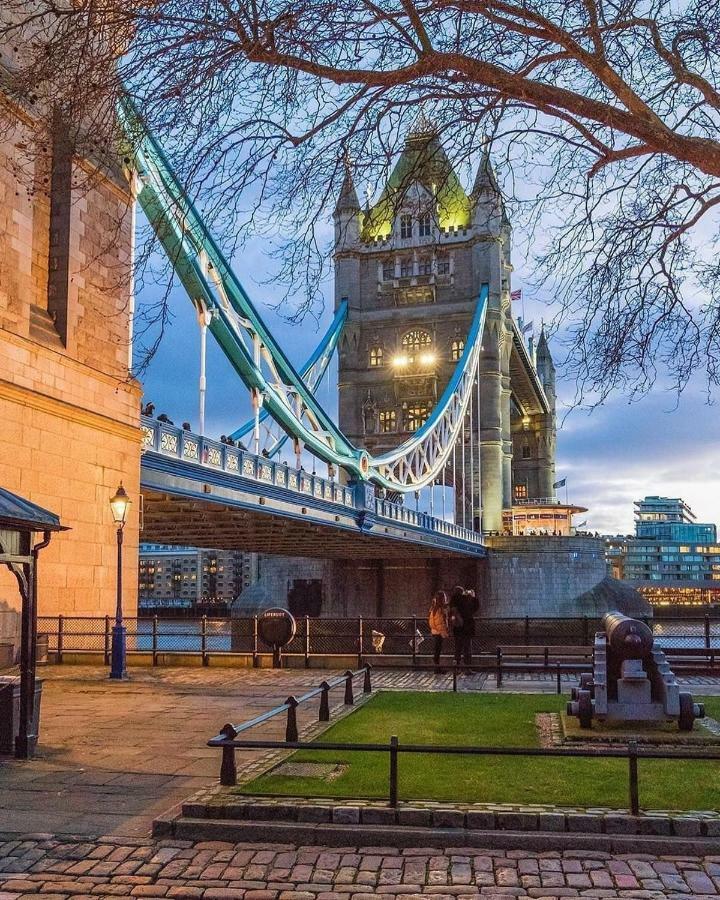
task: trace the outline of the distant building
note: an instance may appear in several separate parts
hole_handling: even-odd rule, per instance
[[[139,606],[189,607],[205,603],[229,603],[257,578],[257,555],[239,551],[207,549],[149,544],[142,544],[140,548],[139,577]]]
[[[701,605],[720,601],[720,546],[717,542],[717,530],[714,524],[696,523],[696,517],[690,508],[682,499],[651,496],[635,502],[635,536],[626,539],[624,554],[623,577],[635,587],[654,605]],[[610,539],[606,543],[606,557],[612,566]],[[616,560],[622,555],[621,549],[613,544],[612,552]]]
[[[637,538],[646,538],[664,541],[678,541],[702,543],[708,542],[715,543],[717,539],[716,525],[695,523],[696,517],[688,505],[681,498],[669,498],[654,496],[650,496],[635,502],[635,533]]]

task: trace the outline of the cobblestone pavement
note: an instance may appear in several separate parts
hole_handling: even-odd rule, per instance
[[[105,896],[183,900],[370,900],[377,897],[407,900],[431,896],[438,900],[461,900],[480,896],[554,898],[575,896],[645,898],[716,897],[720,889],[720,856],[700,858],[667,856],[619,855],[590,851],[552,852],[414,849],[401,851],[387,848],[325,848],[254,844],[106,839],[93,842],[62,841],[40,835],[21,841],[0,842],[0,900],[81,900]]]

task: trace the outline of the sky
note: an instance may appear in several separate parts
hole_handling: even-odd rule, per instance
[[[567,478],[568,499],[589,509],[577,519],[587,519],[587,529],[607,534],[630,534],[633,530],[633,501],[649,494],[684,498],[701,522],[720,522],[720,420],[717,406],[708,405],[701,377],[690,384],[680,398],[663,388],[661,381],[645,398],[632,402],[617,392],[603,406],[590,412],[572,408],[573,386],[558,373],[558,434],[556,478]],[[181,288],[174,288],[171,297],[172,322],[144,378],[145,400],[154,402],[157,414],[166,412],[177,425],[188,420],[197,429],[198,409],[199,333],[193,308]],[[248,243],[233,265],[253,301],[294,364],[301,365],[320,340],[333,316],[332,284],[326,284],[324,313],[319,320],[309,317],[301,324],[290,324],[269,307],[280,297],[281,290],[263,283],[275,266],[259,239]],[[207,372],[206,431],[211,437],[229,433],[250,417],[249,394],[209,335]],[[334,362],[319,392],[320,401],[329,411],[336,411],[336,368]],[[530,261],[514,253],[513,289],[523,288],[523,277],[530,277]],[[538,326],[542,315],[551,320],[553,309],[536,304],[527,307],[524,315]],[[153,291],[146,284],[142,289],[146,298]]]

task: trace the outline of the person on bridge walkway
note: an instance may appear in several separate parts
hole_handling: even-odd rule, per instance
[[[474,617],[479,609],[479,603],[474,591],[467,590],[458,585],[454,590],[450,599],[449,616],[453,632],[455,648],[455,662],[457,666],[462,662],[468,671],[472,663],[472,640],[475,634],[475,622]]]
[[[448,612],[448,597],[444,590],[439,590],[433,596],[428,617],[428,621],[431,633],[433,637],[433,657],[436,672],[441,672],[440,666],[440,662],[443,644],[443,640],[449,637]]]

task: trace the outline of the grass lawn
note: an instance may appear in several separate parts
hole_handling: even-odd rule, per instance
[[[624,760],[558,759],[412,755],[399,755],[399,795],[401,800],[554,804],[564,806],[627,808],[628,801],[627,764]],[[352,714],[331,727],[317,740],[331,742],[388,742],[391,735],[397,735],[400,743],[539,747],[534,716],[540,712],[560,712],[567,701],[554,695],[381,692]],[[344,751],[299,751],[291,757],[293,762],[321,762],[347,765],[347,769],[333,781],[317,777],[289,777],[268,773],[236,789],[243,794],[338,798],[385,799],[388,791],[388,754]],[[640,801],[645,809],[720,809],[720,761],[639,761]],[[720,697],[706,700],[707,715],[720,716]]]

